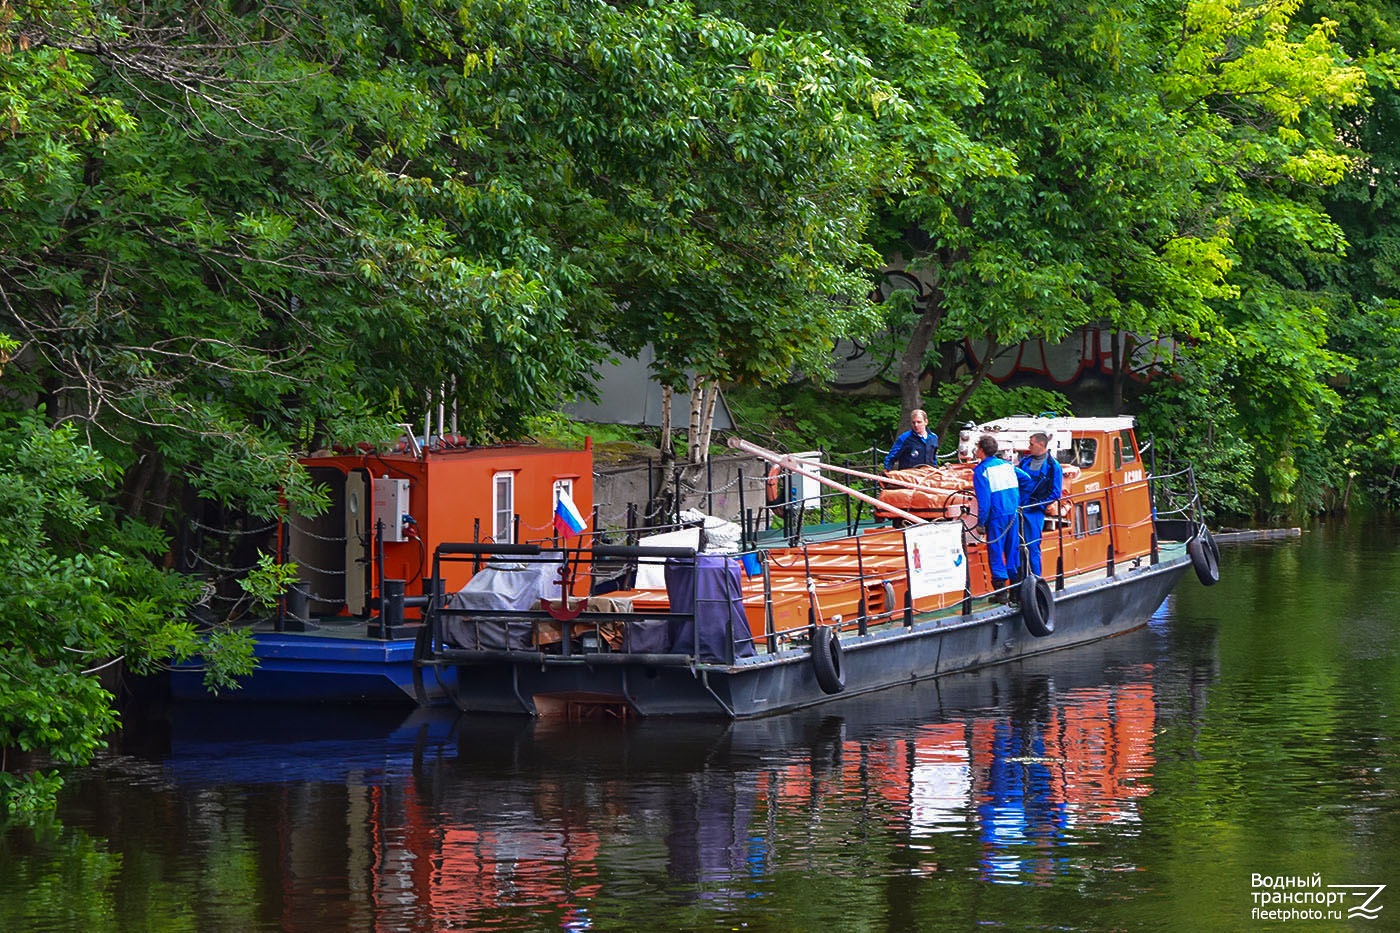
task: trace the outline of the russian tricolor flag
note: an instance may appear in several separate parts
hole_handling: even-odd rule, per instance
[[[561,489],[558,495],[554,515],[554,525],[560,534],[566,537],[582,533],[586,527],[586,521],[580,513],[568,492]]]

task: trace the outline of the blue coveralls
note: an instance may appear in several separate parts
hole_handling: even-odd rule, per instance
[[[1022,518],[1022,536],[1027,548],[1028,570],[1038,576],[1042,576],[1041,541],[1047,508],[1051,503],[1060,499],[1063,493],[1063,473],[1061,465],[1052,455],[1047,454],[1038,469],[1033,468],[1033,459],[1029,454],[1020,460],[1019,467],[1026,479],[1021,488]]]
[[[926,465],[935,466],[939,439],[935,433],[929,432],[922,438],[911,429],[899,435],[885,458],[884,467],[887,471],[893,469],[907,469]]]
[[[979,524],[985,526],[990,570],[995,585],[1002,585],[1014,576],[1018,568],[1017,541],[1017,518],[1020,499],[1021,479],[1026,475],[1008,462],[996,456],[986,456],[973,469],[973,482],[977,503]]]

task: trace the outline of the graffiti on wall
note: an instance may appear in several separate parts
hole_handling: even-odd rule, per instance
[[[1042,381],[1058,387],[1070,386],[1087,376],[1109,377],[1118,367],[1113,349],[1114,329],[1106,325],[1090,325],[1073,330],[1063,341],[1030,340],[1000,351],[989,369],[989,378],[998,383],[1020,380]],[[878,381],[897,384],[897,358],[903,342],[901,333],[886,333],[864,342],[841,337],[833,348],[833,385],[851,391]],[[1142,382],[1162,372],[1176,355],[1176,339],[1169,337],[1144,337],[1120,331],[1117,336],[1128,348],[1128,377]],[[887,301],[895,291],[911,291],[911,310],[920,314],[927,308],[928,290],[918,276],[899,270],[886,271],[885,278],[873,296],[878,301]],[[958,367],[973,370],[982,364],[988,349],[987,341],[965,341],[958,349]]]

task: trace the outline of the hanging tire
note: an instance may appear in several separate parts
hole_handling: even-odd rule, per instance
[[[1187,542],[1187,551],[1196,574],[1202,585],[1211,586],[1220,581],[1218,548],[1209,532],[1203,528],[1200,532]]]
[[[840,693],[845,687],[843,660],[843,652],[838,635],[834,628],[822,625],[814,626],[811,644],[811,655],[817,683],[826,694]]]
[[[1022,616],[1028,631],[1035,637],[1046,637],[1054,632],[1054,601],[1052,588],[1044,578],[1033,574],[1027,574],[1020,583],[1019,596]]]

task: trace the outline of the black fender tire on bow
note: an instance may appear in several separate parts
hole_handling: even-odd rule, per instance
[[[1019,596],[1022,616],[1027,629],[1034,637],[1046,637],[1054,632],[1054,612],[1055,606],[1053,592],[1049,584],[1044,578],[1034,574],[1027,574],[1020,583]]]
[[[814,627],[811,643],[811,653],[816,679],[822,690],[829,695],[844,691],[845,681],[843,658],[843,650],[837,633],[834,628],[818,624]]]
[[[1203,586],[1212,586],[1220,580],[1218,547],[1207,529],[1203,527],[1187,543],[1187,552],[1197,576]]]

